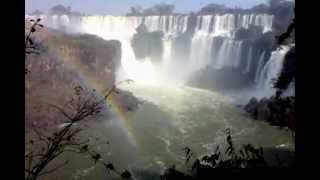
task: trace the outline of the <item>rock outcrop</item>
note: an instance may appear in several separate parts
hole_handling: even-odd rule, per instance
[[[119,41],[107,41],[92,35],[70,35],[49,29],[44,30],[36,33],[34,40],[38,47],[40,54],[38,55],[33,54],[26,57],[26,67],[31,72],[26,75],[25,82],[26,86],[25,91],[25,100],[26,118],[25,122],[26,126],[34,125],[32,126],[45,127],[59,123],[64,120],[61,115],[51,108],[48,108],[48,104],[52,104],[62,106],[70,99],[74,92],[75,86],[81,86],[87,89],[91,90],[95,89],[98,95],[102,95],[114,85],[115,81],[115,75],[116,69],[120,66],[121,52],[121,45]],[[124,93],[119,89],[117,94],[113,96],[120,106],[133,108],[131,104],[135,105],[136,99],[131,96],[130,101],[124,100],[133,94]],[[104,113],[108,113],[107,109]]]
[[[137,28],[137,32],[133,37],[131,44],[137,59],[142,59],[148,57],[152,60],[153,60],[153,63],[161,63],[163,51],[163,47],[162,43],[163,33],[159,31],[149,32],[148,32],[146,27],[143,23]]]
[[[244,108],[254,119],[266,121],[275,126],[286,127],[292,130],[295,130],[295,97],[291,97],[279,98],[277,99],[273,97],[269,99],[264,98],[258,101],[254,96]]]

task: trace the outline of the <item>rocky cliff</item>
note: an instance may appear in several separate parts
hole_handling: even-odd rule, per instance
[[[121,45],[119,41],[112,40],[107,41],[92,35],[70,35],[57,31],[49,29],[44,30],[36,33],[34,40],[39,50],[40,54],[33,54],[26,57],[26,66],[30,72],[26,75],[25,82],[26,86],[25,90],[26,114],[26,125],[40,126],[43,127],[61,122],[62,118],[60,114],[49,108],[48,104],[62,105],[68,101],[73,93],[76,86],[81,86],[88,89],[95,89],[98,94],[103,95],[115,82],[115,76],[116,68],[120,66],[121,50]],[[119,97],[125,103],[122,105],[126,106],[126,102],[119,96],[132,96],[127,93],[118,93],[115,98]]]

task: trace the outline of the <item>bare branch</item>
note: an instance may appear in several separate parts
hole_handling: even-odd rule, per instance
[[[69,120],[72,121],[73,118],[68,115],[62,108],[56,105],[52,104],[48,104],[49,106],[55,108],[56,109]]]
[[[43,172],[38,175],[40,176],[51,173],[63,167],[69,163],[69,160],[66,160],[65,162],[50,170],[46,171]]]

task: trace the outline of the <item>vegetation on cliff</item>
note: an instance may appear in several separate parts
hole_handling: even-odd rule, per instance
[[[269,99],[265,98],[258,101],[257,99],[253,98],[248,103],[244,108],[254,119],[263,120],[267,121],[272,125],[283,127],[287,127],[294,132],[295,128],[295,97],[282,97],[283,92],[288,88],[290,83],[294,81],[296,69],[296,63],[295,46],[292,46],[290,50],[287,53],[284,58],[283,67],[278,77],[271,82],[276,90],[276,93]],[[285,32],[276,37],[278,45],[289,44],[294,43],[294,19]]]
[[[131,44],[137,59],[142,59],[148,57],[152,59],[155,64],[159,63],[162,59],[163,45],[162,43],[163,33],[159,31],[149,32],[148,32],[146,27],[143,23],[141,25],[137,27],[137,32],[133,37],[131,41]]]
[[[110,46],[109,42],[104,41],[96,37],[86,35],[78,37],[67,36],[62,33],[47,30],[38,33],[34,36],[38,26],[43,28],[43,25],[39,23],[41,19],[34,20],[32,19],[27,22],[25,50],[26,70],[26,123],[25,176],[25,180],[35,180],[41,177],[54,172],[62,168],[69,163],[69,160],[57,165],[51,165],[55,160],[63,154],[67,153],[88,154],[95,164],[99,164],[103,166],[107,172],[113,172],[122,179],[131,179],[131,174],[128,170],[120,171],[115,168],[113,164],[109,162],[105,162],[100,154],[91,148],[89,142],[80,140],[79,135],[83,129],[76,125],[81,122],[98,118],[98,115],[106,109],[107,104],[106,102],[111,94],[122,94],[116,87],[119,83],[126,82],[130,83],[131,80],[122,81],[117,84],[114,81],[114,71],[115,65],[114,61],[118,58],[104,59],[116,54],[114,54],[119,46]],[[101,89],[95,89],[91,90],[86,83],[80,80],[94,77],[90,69],[97,70],[102,70],[95,66],[100,66],[105,74],[94,74],[107,81],[98,82],[103,86],[94,86]],[[82,72],[85,76],[79,76],[77,72],[71,70],[75,67]],[[87,51],[79,51],[80,45],[84,45]],[[100,58],[98,53],[107,53]],[[105,71],[109,68],[113,68],[113,71]],[[57,124],[61,124],[60,128],[55,128]],[[45,41],[40,43],[40,39]],[[110,51],[104,52],[109,49]]]

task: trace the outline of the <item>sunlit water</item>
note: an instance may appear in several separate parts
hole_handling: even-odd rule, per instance
[[[187,67],[185,62],[176,65],[171,57],[172,51],[172,38],[164,42],[164,70],[154,67],[148,59],[137,61],[130,45],[130,41],[141,19],[135,18],[102,16],[82,17],[78,21],[70,20],[67,16],[63,16],[63,24],[67,31],[94,34],[105,39],[116,39],[121,42],[122,50],[121,61],[122,67],[117,74],[117,80],[128,78],[133,79],[140,84],[135,83],[128,85],[124,84],[119,88],[133,92],[136,97],[144,101],[137,110],[123,114],[116,113],[111,117],[103,117],[98,120],[87,122],[81,138],[91,140],[96,151],[101,153],[104,161],[113,163],[118,170],[129,169],[137,179],[157,179],[164,168],[174,164],[181,169],[185,161],[183,148],[188,146],[199,156],[213,151],[217,144],[225,144],[225,129],[230,127],[234,142],[238,145],[250,143],[256,146],[262,146],[266,148],[276,148],[280,147],[293,150],[294,146],[290,132],[273,127],[266,123],[253,120],[246,114],[242,108],[237,106],[239,102],[247,102],[247,97],[239,96],[239,92],[229,95],[223,95],[210,91],[175,85],[174,82],[181,82],[182,77],[176,78],[177,72],[182,70],[188,72],[190,67],[193,70],[201,68],[209,63],[210,52],[203,48],[209,47],[213,40],[209,33],[210,20],[215,17],[214,33],[228,37],[232,36],[231,32],[235,19],[232,15],[197,17],[197,32],[192,41],[191,57],[195,57]],[[73,154],[64,154],[54,165],[65,159],[71,159],[70,164],[57,172],[43,177],[43,179],[98,179],[120,179],[107,174],[103,166],[93,164],[88,156]],[[227,40],[223,42],[221,51],[216,56],[215,67],[220,68],[227,66],[239,66],[239,60],[231,61],[233,57],[239,57],[242,42]],[[271,30],[272,16],[257,15],[261,18],[252,18],[256,15],[244,15],[238,27],[246,27],[250,24],[261,24],[265,32]],[[148,17],[145,22],[150,30],[163,29],[166,19],[158,21],[159,17]],[[168,35],[185,32],[187,27],[187,17],[177,26],[172,26],[166,34]],[[53,24],[48,26],[58,29],[59,22],[56,17],[52,17]],[[167,79],[178,79],[172,82],[174,84],[168,85]],[[263,70],[263,66],[259,65],[256,74]],[[201,19],[205,22],[203,26],[198,26]],[[169,17],[168,21],[174,22],[175,18]],[[269,65],[279,64],[279,61],[275,61]],[[163,25],[156,25],[157,22],[162,22]],[[246,70],[251,68],[249,62]],[[167,82],[160,86],[159,82]],[[268,67],[265,71],[270,70],[274,69]],[[201,57],[200,61],[195,61]]]
[[[241,108],[234,105],[233,99],[223,96],[211,91],[204,90],[187,87],[169,86],[159,86],[141,85],[133,83],[129,85],[125,84],[121,85],[120,88],[133,92],[135,96],[144,101],[136,111],[128,112],[126,120],[123,116],[117,115],[113,118],[104,119],[87,123],[88,126],[82,135],[86,138],[91,138],[95,142],[95,137],[102,138],[96,142],[96,151],[101,152],[105,161],[112,162],[118,170],[128,169],[132,171],[137,179],[156,179],[164,168],[176,164],[178,168],[182,168],[185,160],[184,155],[183,148],[188,146],[199,156],[213,151],[217,144],[225,144],[225,136],[224,132],[226,128],[231,128],[232,135],[234,142],[238,145],[250,143],[256,146],[271,147],[281,147],[295,151],[290,132],[269,125],[263,122],[252,120],[248,116]],[[53,176],[77,179],[104,179],[108,175],[102,166],[96,165],[95,167],[89,157],[68,154],[62,158],[71,158],[72,162],[68,166],[67,170],[61,170]],[[134,138],[128,138],[126,131],[130,131]],[[104,142],[110,141],[109,146]]]

